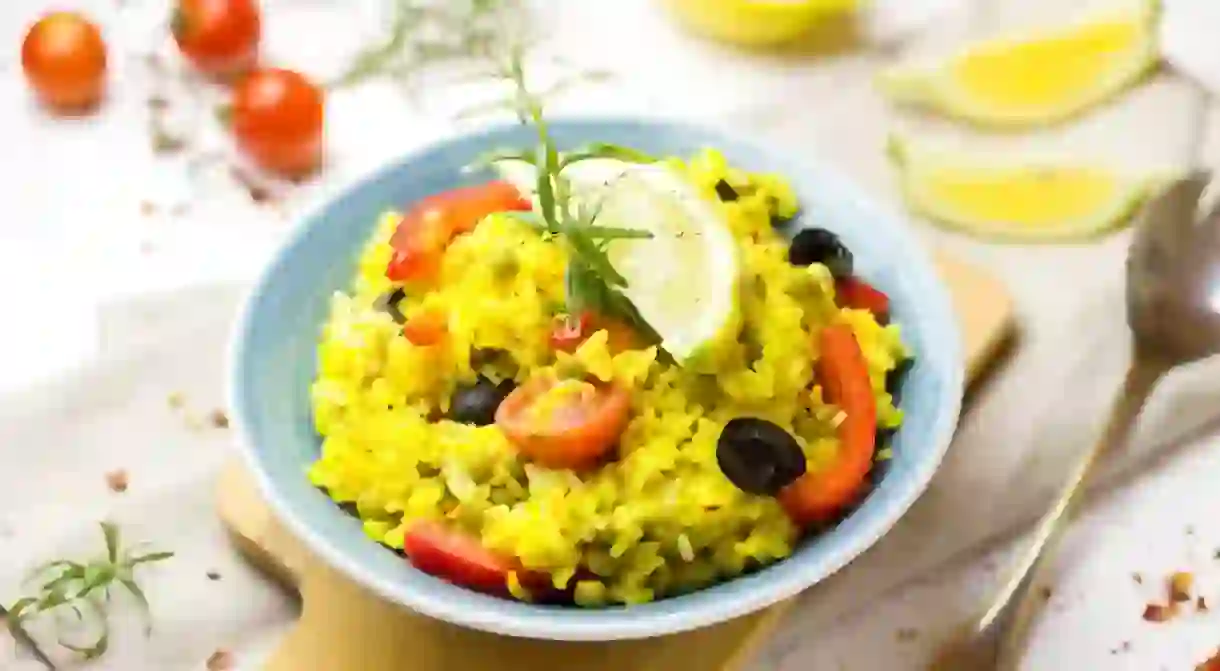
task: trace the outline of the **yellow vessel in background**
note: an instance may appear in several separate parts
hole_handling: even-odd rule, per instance
[[[806,35],[822,20],[855,12],[862,0],[663,0],[671,12],[694,31],[717,40],[750,47],[776,46],[793,41]]]

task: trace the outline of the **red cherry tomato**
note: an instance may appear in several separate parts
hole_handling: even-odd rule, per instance
[[[498,407],[495,418],[498,426],[523,456],[545,467],[578,469],[593,465],[615,445],[628,423],[630,410],[630,393],[618,385],[596,382],[562,381],[547,377],[536,377],[515,389]]]
[[[489,214],[508,211],[527,211],[532,207],[512,185],[501,181],[493,181],[484,184],[454,189],[424,198],[408,209],[390,240],[394,252],[386,272],[387,278],[396,282],[432,280],[439,273],[441,257],[450,241],[458,235],[472,231],[477,224]]]
[[[523,570],[519,563],[492,552],[483,546],[477,538],[434,521],[425,520],[414,523],[404,537],[403,551],[414,566],[424,572],[452,583],[486,593],[501,595],[508,595],[507,581],[509,571],[515,571],[519,580],[526,589],[547,587],[548,581],[545,574]]]
[[[595,314],[589,311],[585,311],[575,316],[569,315],[558,319],[548,339],[552,348],[557,351],[573,352],[586,340],[599,330],[607,331],[609,350],[614,353],[640,347],[639,337],[630,326],[615,319]]]
[[[107,62],[106,45],[98,28],[84,16],[70,12],[52,12],[44,16],[30,28],[22,43],[22,65],[26,79],[44,105],[59,111],[81,111],[97,105],[104,93]]]
[[[847,415],[837,430],[840,444],[837,460],[826,468],[809,472],[780,492],[779,500],[791,518],[800,525],[829,521],[858,499],[872,465],[876,443],[877,409],[864,356],[852,330],[847,325],[833,325],[822,329],[820,336],[821,352],[816,364],[816,373],[826,400],[838,406]]]
[[[298,72],[280,69],[260,69],[240,80],[234,91],[232,107],[232,128],[238,147],[262,169],[288,177],[301,177],[315,170],[321,163],[323,147],[324,97],[323,91]]]
[[[256,0],[177,0],[171,18],[171,31],[180,50],[198,69],[208,75],[223,77],[247,72],[257,64],[261,29],[261,16]]]
[[[860,278],[852,276],[838,281],[836,285],[836,295],[841,306],[856,309],[863,309],[872,313],[880,323],[887,322],[889,315],[889,300],[887,295]]]
[[[419,346],[429,346],[438,344],[443,341],[447,333],[447,320],[445,314],[438,312],[425,312],[407,319],[402,328],[403,335],[413,344]]]

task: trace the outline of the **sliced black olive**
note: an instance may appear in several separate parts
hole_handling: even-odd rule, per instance
[[[405,297],[405,291],[401,288],[397,288],[387,292],[378,298],[374,304],[377,309],[385,312],[390,315],[397,324],[404,324],[406,320],[405,317],[398,307],[398,303]]]
[[[511,380],[506,380],[497,385],[488,378],[480,376],[474,384],[458,386],[451,401],[448,418],[456,422],[478,426],[494,424],[496,411],[500,404],[514,388]]]
[[[894,368],[887,372],[886,377],[886,391],[891,394],[893,401],[896,407],[900,402],[902,387],[904,382],[915,361],[913,357],[899,361]]]
[[[747,493],[759,495],[774,495],[806,473],[806,458],[795,438],[776,424],[757,418],[735,418],[726,424],[717,442],[717,459],[720,470],[737,487]]]
[[[722,179],[716,183],[715,188],[717,194],[720,199],[725,202],[732,202],[738,200],[739,195],[735,189],[726,181]]]
[[[789,261],[792,265],[803,266],[819,263],[825,265],[836,279],[842,279],[851,276],[853,271],[853,256],[835,233],[822,228],[808,228],[802,230],[795,235],[789,248]]]

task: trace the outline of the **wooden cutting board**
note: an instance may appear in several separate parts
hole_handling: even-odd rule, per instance
[[[265,671],[538,671],[542,669],[593,671],[735,671],[771,633],[792,602],[781,603],[758,613],[697,631],[637,641],[575,643],[509,638],[462,628],[416,614],[372,596],[316,558],[281,526],[259,496],[252,479],[236,461],[222,474],[219,484],[219,515],[245,555],[288,588],[299,590],[303,603],[301,619],[266,663]],[[950,290],[961,321],[969,380],[978,379],[1013,331],[1013,302],[1004,287],[994,278],[979,269],[942,255],[936,260],[942,276]]]

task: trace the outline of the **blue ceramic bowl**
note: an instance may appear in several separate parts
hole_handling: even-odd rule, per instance
[[[382,597],[432,617],[481,630],[540,639],[605,640],[648,637],[702,627],[756,611],[798,593],[838,570],[885,534],[925,489],[941,460],[956,425],[963,385],[963,365],[957,323],[947,294],[923,248],[899,218],[879,206],[830,166],[727,136],[722,132],[679,123],[600,118],[554,121],[550,127],[561,150],[596,140],[630,146],[657,155],[689,155],[706,146],[720,149],[733,164],[752,171],[778,172],[790,178],[803,206],[803,220],[836,231],[855,254],[857,271],[891,296],[893,314],[918,359],[904,382],[902,404],[907,421],[893,443],[894,460],[865,502],[834,529],[805,541],[789,559],[748,575],[689,594],[642,605],[593,610],[522,603],[485,596],[428,576],[366,537],[359,524],[307,481],[306,469],[319,453],[320,441],[312,426],[308,389],[315,372],[315,346],[333,291],[349,286],[357,257],[381,211],[483,177],[461,173],[461,168],[488,149],[532,144],[532,128],[500,126],[435,143],[361,180],[308,218],[268,265],[248,299],[234,335],[231,354],[230,402],[248,463],[275,512],[319,557]]]

